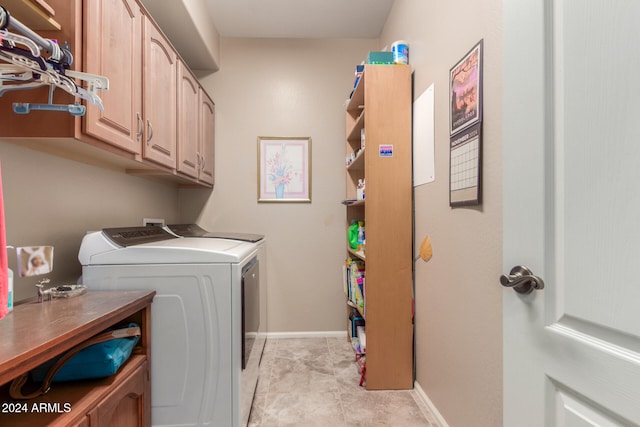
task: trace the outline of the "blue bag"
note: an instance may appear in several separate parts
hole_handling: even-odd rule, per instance
[[[94,344],[80,351],[62,366],[52,379],[52,382],[58,382],[71,381],[83,379],[91,379],[108,377],[116,373],[120,367],[130,356],[133,349],[139,340],[139,328],[138,334],[131,337],[113,339],[106,341]],[[51,368],[60,358],[58,357],[47,362],[31,371],[31,377],[34,382],[42,382]],[[124,328],[135,328],[139,325],[133,324],[129,324]]]
[[[28,374],[23,374],[12,381],[10,388],[10,396],[15,399],[30,399],[38,396],[47,393],[52,382],[58,382],[88,379],[104,378],[115,374],[130,356],[141,335],[139,325],[132,323],[115,329],[105,331],[74,347],[64,354],[45,363],[34,369]],[[22,388],[27,382],[28,376],[36,383],[42,383],[38,389],[30,393],[23,392]]]

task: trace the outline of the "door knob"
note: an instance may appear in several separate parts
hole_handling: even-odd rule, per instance
[[[540,277],[536,276],[525,266],[514,266],[511,270],[509,275],[500,275],[500,284],[505,287],[511,287],[517,292],[523,294],[528,294],[535,290],[540,290],[544,288],[544,282]]]

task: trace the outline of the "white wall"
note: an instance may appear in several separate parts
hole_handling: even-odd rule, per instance
[[[344,141],[345,133],[344,101],[348,98],[356,65],[375,47],[375,40],[221,39],[221,70],[201,81],[216,102],[216,184],[213,192],[198,190],[180,190],[181,217],[185,221],[195,221],[207,229],[250,232],[266,234],[268,242],[268,278],[269,288],[268,327],[271,332],[320,331],[341,331],[346,329],[344,297],[342,290],[341,269],[345,255],[345,209],[340,203],[345,197]],[[257,203],[257,136],[299,136],[312,138],[312,203],[289,204]]]
[[[198,77],[210,74],[218,70],[220,61],[220,51],[219,47],[220,37],[209,13],[205,0],[141,0],[144,6],[161,28],[185,62]]]
[[[418,187],[415,192],[415,216],[416,248],[425,235],[430,235],[434,254],[430,262],[417,261],[415,274],[416,321],[416,379],[451,427],[501,426],[502,419],[502,289],[498,282],[502,263],[502,136],[501,101],[502,51],[502,4],[499,0],[442,2],[433,0],[396,0],[381,36],[381,47],[401,38],[410,44],[410,61],[414,70],[415,99],[433,82],[435,89],[435,182]],[[451,209],[448,204],[449,178],[449,138],[448,131],[449,109],[448,78],[450,68],[468,52],[480,39],[484,39],[483,201],[479,207]]]
[[[7,244],[15,246],[54,245],[54,268],[52,273],[46,276],[52,280],[51,285],[76,281],[82,272],[77,256],[82,236],[89,230],[97,230],[107,227],[142,225],[143,217],[164,218],[168,221],[178,221],[178,192],[174,185],[169,185],[142,178],[128,176],[122,172],[103,169],[22,147],[19,142],[15,144],[0,140],[0,159],[4,197]],[[15,299],[19,300],[35,296],[35,284],[39,278],[15,278]],[[17,273],[15,251],[8,252],[10,267]]]

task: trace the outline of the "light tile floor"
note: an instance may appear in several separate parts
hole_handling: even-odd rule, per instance
[[[270,339],[266,343],[261,364],[259,380],[249,422],[250,427],[318,426],[343,427],[367,426],[384,427],[438,427],[438,423],[415,395],[415,391],[367,391],[359,385],[359,375],[354,364],[354,354],[346,338],[305,338],[301,339]]]

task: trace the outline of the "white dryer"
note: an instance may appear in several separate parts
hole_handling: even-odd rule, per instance
[[[151,312],[152,337],[151,343],[152,425],[157,426],[239,426],[246,416],[240,411],[242,355],[241,344],[242,326],[242,303],[241,287],[243,276],[257,274],[257,246],[252,243],[226,239],[178,238],[159,227],[108,228],[100,232],[91,232],[84,237],[79,251],[79,260],[83,267],[83,283],[91,289],[104,290],[156,290]]]
[[[185,224],[170,224],[164,227],[166,231],[179,237],[194,238],[219,238],[256,243],[258,251],[257,255],[259,266],[257,275],[245,276],[242,285],[242,339],[241,343],[242,361],[241,386],[241,398],[240,411],[242,415],[241,425],[247,425],[259,378],[261,359],[266,342],[267,330],[267,305],[266,240],[264,235],[232,232],[208,231],[193,223]]]

